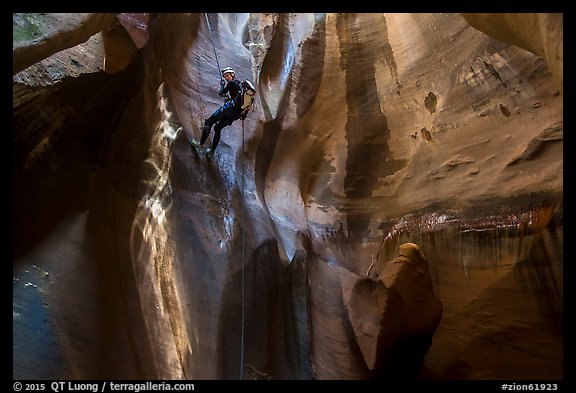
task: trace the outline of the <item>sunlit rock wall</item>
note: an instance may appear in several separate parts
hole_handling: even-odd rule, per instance
[[[92,67],[77,75],[77,65],[51,50],[43,56],[14,54],[14,376],[54,378],[329,379],[404,378],[435,379],[553,379],[562,377],[562,266],[563,116],[561,79],[540,52],[483,34],[459,14],[122,14],[112,21],[103,17],[100,27],[85,23],[76,33],[103,31],[101,38],[70,48],[70,38],[59,48],[92,56]],[[246,121],[225,128],[215,158],[208,159],[189,147],[188,138],[200,139],[199,125],[221,104],[218,66],[234,66],[238,77],[254,80],[258,91],[256,106]],[[55,65],[71,78],[44,72]],[[50,351],[25,343],[48,342]]]

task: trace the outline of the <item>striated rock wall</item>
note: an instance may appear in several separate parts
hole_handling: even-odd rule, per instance
[[[53,15],[64,26],[41,34],[44,46],[25,40],[14,45],[13,131],[14,378],[219,379],[562,379],[563,145],[562,52],[553,46],[562,39],[561,17],[536,14],[508,16],[437,14],[156,14],[84,15],[86,23]],[[200,138],[199,126],[220,104],[218,67],[233,66],[239,78],[250,78],[258,88],[256,107],[246,120],[225,128],[215,158],[208,159],[191,148],[187,138]],[[524,28],[536,19],[542,27],[530,42]]]

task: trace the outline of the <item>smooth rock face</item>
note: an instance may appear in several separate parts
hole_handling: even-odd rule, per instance
[[[373,376],[389,379],[400,379],[412,377],[418,371],[421,358],[428,352],[433,334],[439,323],[442,313],[442,305],[439,299],[435,296],[427,262],[420,253],[417,245],[410,243],[401,245],[399,257],[386,264],[376,280],[365,278],[356,280],[352,285],[348,282],[343,290],[344,300],[350,322],[367,367],[373,372]]]
[[[14,33],[13,142],[13,378],[18,379],[503,379],[559,379],[563,377],[563,129],[561,17],[532,14],[497,17],[465,14],[199,14],[78,14],[66,20],[65,14],[13,15],[14,30],[44,19],[33,40],[25,32]],[[191,148],[187,138],[199,139],[202,121],[223,103],[218,95],[219,67],[232,66],[240,79],[249,78],[257,87],[256,107],[246,120],[225,128],[215,156],[210,159]],[[535,23],[542,27],[530,43],[525,27]]]

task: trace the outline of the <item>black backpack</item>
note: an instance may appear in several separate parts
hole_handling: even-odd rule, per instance
[[[252,106],[256,92],[254,85],[247,79],[241,81],[241,85],[243,90],[243,99],[241,109],[240,119],[243,120],[246,118]]]

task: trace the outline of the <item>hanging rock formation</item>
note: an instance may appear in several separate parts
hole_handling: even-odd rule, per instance
[[[13,378],[18,379],[540,379],[562,379],[563,182],[562,15],[351,14],[135,14],[13,14]],[[239,78],[255,80],[258,101],[247,119],[224,129],[215,157],[208,159],[191,148],[188,138],[200,139],[200,125],[222,102],[218,95],[219,67],[233,66]]]

